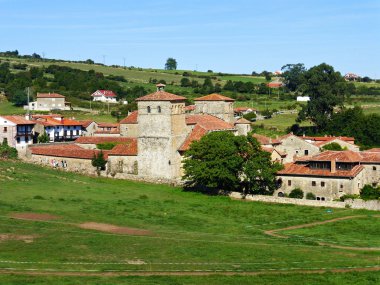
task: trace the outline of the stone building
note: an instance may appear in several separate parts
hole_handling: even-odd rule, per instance
[[[229,123],[234,123],[234,115],[233,104],[234,100],[228,97],[218,94],[211,94],[206,96],[200,97],[195,99],[195,114],[207,114],[215,116]]]
[[[119,122],[120,124],[120,134],[121,136],[130,137],[137,137],[138,135],[138,120],[137,122],[138,115],[138,111],[133,111],[125,118]]]
[[[120,125],[117,123],[98,123],[97,126],[97,128],[93,133],[94,136],[99,136],[116,137],[120,136]]]
[[[63,110],[70,110],[71,108],[70,103],[65,101],[65,96],[62,95],[57,93],[38,93],[36,97],[36,101],[32,102],[31,103],[30,101],[29,106],[25,107],[30,110],[41,111]]]
[[[291,133],[288,134],[280,137],[277,140],[281,143],[274,147],[279,151],[286,154],[286,158],[284,159],[284,163],[293,162],[296,158],[304,156],[311,156],[319,153],[320,151],[319,147]]]
[[[14,147],[19,150],[25,150],[27,146],[33,144],[34,134],[34,130],[35,122],[28,120],[21,116],[0,116],[0,144],[5,141],[9,146]]]
[[[94,136],[94,135],[98,128],[98,123],[92,120],[78,120],[78,121],[82,126],[82,135],[85,136]]]
[[[337,199],[346,194],[360,194],[360,190],[364,185],[369,184],[376,186],[380,183],[380,152],[376,151],[355,152],[347,150],[348,151],[328,151],[309,157],[299,158],[293,163],[286,164],[284,169],[278,173],[278,177],[281,182],[281,186],[274,194],[278,196],[283,196],[290,193],[294,188],[300,188],[305,193],[313,193],[317,198],[317,200],[330,200]]]

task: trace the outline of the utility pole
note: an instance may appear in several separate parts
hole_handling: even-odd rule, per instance
[[[126,59],[127,58],[123,57],[123,64],[124,70],[126,68],[125,63]]]
[[[103,65],[105,65],[105,63],[106,55],[102,55],[103,59]]]
[[[30,117],[30,109],[29,105],[30,97],[30,87],[27,87],[27,117],[29,121]]]

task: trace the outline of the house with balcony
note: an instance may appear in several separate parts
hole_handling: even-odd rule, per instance
[[[28,120],[21,116],[0,116],[0,144],[6,142],[9,146],[14,147],[19,150],[25,149],[27,145],[33,144],[35,122]]]
[[[51,115],[32,115],[32,120],[35,124],[35,132],[37,136],[46,132],[49,137],[51,143],[52,142],[73,141],[82,135],[82,131],[83,127],[81,122],[71,119],[64,118],[63,116],[55,114]]]

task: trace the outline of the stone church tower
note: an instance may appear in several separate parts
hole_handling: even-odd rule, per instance
[[[187,130],[185,118],[185,97],[178,96],[164,91],[164,84],[157,84],[157,91],[151,94],[141,97],[136,100],[138,104],[138,175],[142,177],[147,177],[155,179],[170,180],[175,180],[181,178],[181,157],[178,150],[184,141],[187,135]]]
[[[234,99],[218,94],[212,94],[201,97],[195,99],[195,114],[209,114],[219,118],[229,123],[234,123],[234,116],[233,105]]]

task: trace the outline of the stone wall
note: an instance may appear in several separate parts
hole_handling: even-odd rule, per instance
[[[286,158],[284,159],[284,163],[294,162],[294,157],[301,157],[307,155],[311,156],[320,153],[320,151],[318,147],[312,144],[307,142],[300,138],[294,135],[290,135],[284,139],[281,139],[282,144],[279,145],[275,147],[278,150],[287,154]]]
[[[360,199],[354,199],[356,200],[349,199],[343,202],[337,201],[323,201],[300,199],[295,199],[291,198],[279,197],[260,195],[248,195],[244,197],[240,193],[236,192],[231,192],[228,196],[234,199],[244,199],[250,201],[265,202],[269,203],[290,204],[309,206],[318,207],[345,208],[360,209],[365,209],[369,210],[380,211],[380,201],[378,200],[365,201]]]
[[[217,101],[196,101],[195,104],[196,107],[195,112],[197,114],[209,114],[217,117],[229,123],[234,123],[234,119],[233,102]]]
[[[120,135],[124,137],[137,137],[138,135],[138,124],[120,124]]]

